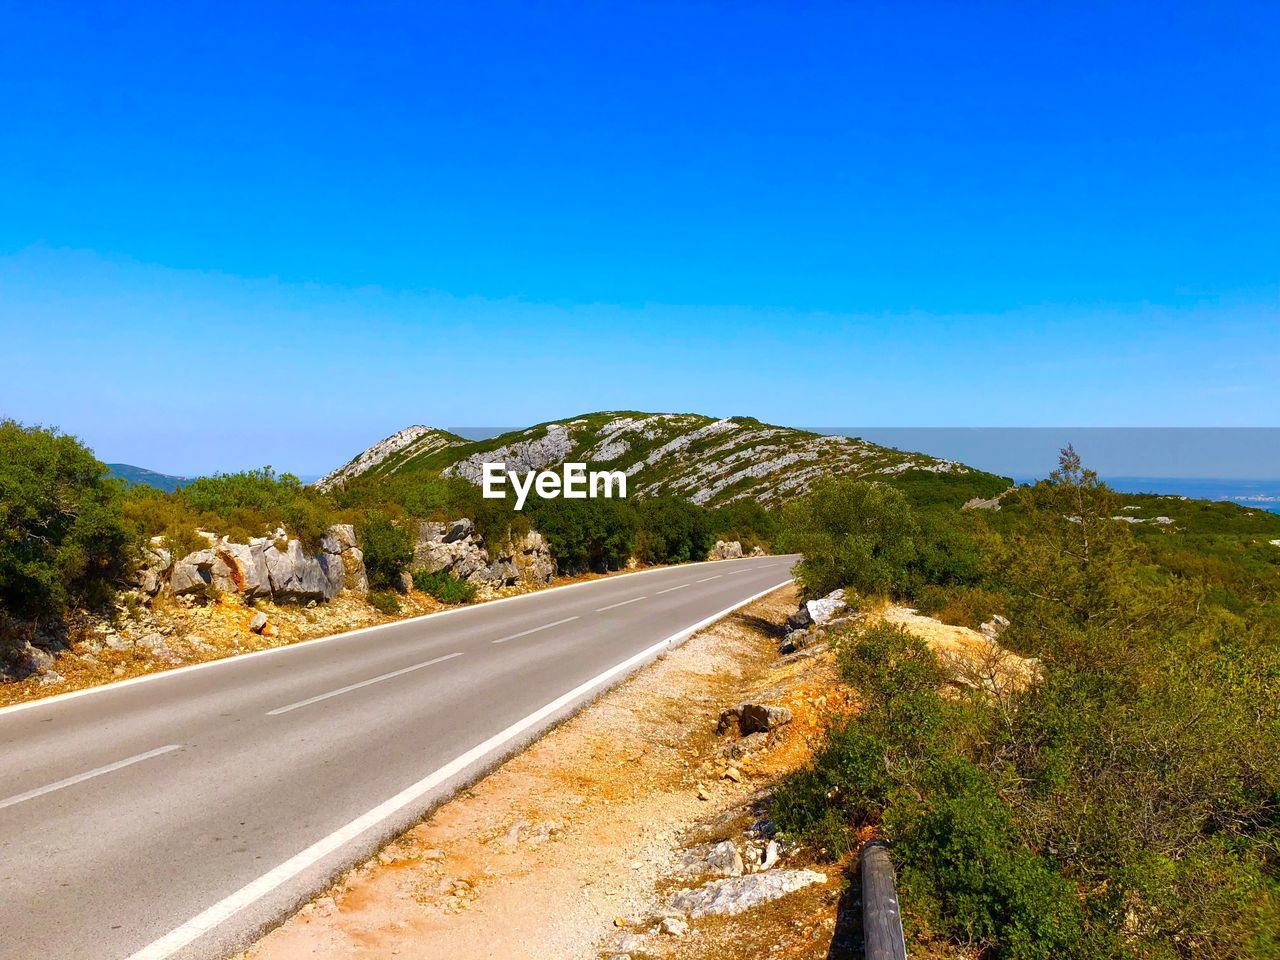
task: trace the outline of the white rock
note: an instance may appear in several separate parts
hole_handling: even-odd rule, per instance
[[[826,882],[826,875],[813,871],[801,869],[797,870],[777,870],[769,872],[712,881],[700,888],[682,890],[675,894],[671,901],[673,909],[694,918],[712,915],[735,915],[813,884]]]
[[[675,917],[667,917],[662,920],[659,926],[662,933],[668,935],[680,937],[685,936],[688,932],[688,924],[682,919]]]

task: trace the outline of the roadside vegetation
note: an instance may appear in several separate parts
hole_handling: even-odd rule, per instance
[[[783,510],[779,547],[806,551],[798,576],[811,596],[842,586],[865,600],[886,595],[968,627],[998,611],[1013,621],[1000,643],[1043,664],[1042,678],[1028,687],[954,685],[923,641],[889,625],[847,628],[835,638],[843,680],[857,691],[861,712],[834,725],[812,764],[783,783],[773,811],[782,828],[839,859],[871,828],[890,842],[900,869],[902,905],[917,944],[949,944],[966,954],[1000,959],[1274,957],[1280,955],[1280,553],[1280,517],[1231,505],[1116,495],[1067,449],[1052,479],[1007,495],[998,511],[945,511],[858,483],[835,481]]]
[[[351,523],[356,528],[375,605],[389,612],[413,553],[414,523],[471,518],[479,535],[492,545],[516,540],[535,527],[544,535],[561,574],[616,571],[634,560],[651,565],[702,560],[717,539],[739,541],[747,553],[754,547],[772,551],[780,531],[781,512],[744,499],[710,509],[669,494],[618,500],[535,500],[519,513],[507,501],[483,499],[479,488],[467,481],[421,470],[364,477],[325,493],[271,467],[195,479],[172,491],[110,478],[105,467],[79,440],[55,431],[3,421],[0,432],[0,613],[41,622],[58,621],[71,607],[107,609],[155,537],[177,558],[208,546],[200,530],[241,542],[282,532],[314,552],[331,523]],[[968,497],[996,493],[1005,482],[978,472],[950,475],[910,469],[889,479],[922,509],[941,504],[951,512]],[[449,603],[471,599],[462,585],[431,581],[428,592]]]

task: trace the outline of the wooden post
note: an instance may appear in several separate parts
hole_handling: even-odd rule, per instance
[[[906,960],[906,950],[893,867],[886,845],[879,841],[872,841],[864,846],[861,852],[864,954],[866,960]]]

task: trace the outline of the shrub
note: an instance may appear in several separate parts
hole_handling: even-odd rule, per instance
[[[783,552],[800,552],[805,558],[795,567],[798,580],[810,595],[822,595],[841,586],[864,593],[902,594],[910,581],[910,566],[917,556],[915,541],[918,526],[910,506],[902,494],[886,485],[845,479],[826,480],[816,485],[808,494],[784,506],[778,545]]]
[[[984,945],[992,956],[1017,960],[1052,960],[1062,956],[1087,957],[1092,953],[1082,941],[1081,913],[1072,888],[1048,860],[1029,851],[1022,844],[1009,810],[980,770],[962,761],[949,764],[939,775],[942,783],[932,803],[900,805],[886,819],[886,832],[903,867],[904,896],[913,898],[916,910],[930,914],[933,928],[957,941]]]
[[[396,614],[400,611],[400,601],[394,590],[374,590],[369,593],[367,598],[370,605],[374,607],[378,612],[388,616]]]
[[[126,567],[129,538],[120,510],[120,484],[106,479],[106,469],[80,441],[52,430],[23,426],[11,420],[0,422],[0,604],[20,615],[39,618],[60,616],[71,602],[95,604],[106,602]]]
[[[536,528],[544,535],[561,570],[570,574],[591,570],[598,572],[620,569],[631,556],[635,544],[637,524],[634,507],[625,501],[600,499],[592,500],[539,500],[531,502],[527,509]]]
[[[415,571],[412,578],[415,588],[430,595],[441,602],[449,604],[467,603],[475,597],[476,586],[445,571]]]
[[[401,573],[413,558],[413,541],[409,532],[396,524],[386,512],[374,511],[366,515],[359,527],[359,540],[362,545],[366,573],[370,588],[374,590],[399,589],[401,585]]]
[[[636,506],[638,524],[635,545],[636,558],[645,563],[656,564],[679,563],[705,559],[714,541],[708,511],[684,499],[671,495],[639,500]]]
[[[746,552],[757,546],[767,551],[772,550],[778,529],[778,514],[769,510],[756,501],[743,499],[737,500],[710,511],[710,520],[713,538],[740,542]]]
[[[308,550],[315,551],[332,520],[331,506],[322,494],[302,484],[296,476],[286,473],[277,476],[270,466],[261,469],[199,478],[179,489],[173,496],[197,514],[221,518],[217,531],[241,539],[264,535],[277,526],[282,526]]]

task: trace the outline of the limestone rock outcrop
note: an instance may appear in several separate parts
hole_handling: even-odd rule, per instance
[[[247,544],[230,541],[227,537],[214,539],[208,548],[195,551],[166,566],[167,550],[153,548],[154,559],[139,572],[139,589],[152,596],[165,586],[176,596],[207,594],[210,589],[223,593],[237,593],[248,599],[266,598],[306,602],[331,600],[345,588],[365,594],[367,585],[362,552],[356,544],[355,530],[351,525],[334,525],[322,536],[320,552],[307,552],[299,540],[288,538],[282,529],[270,537],[253,538]]]
[[[471,520],[464,518],[447,523],[424,521],[417,525],[412,569],[433,572],[442,571],[469,582],[494,586],[512,585],[518,582],[549,583],[555,574],[555,565],[545,540],[540,533],[531,530],[519,538],[491,550],[476,530]]]

